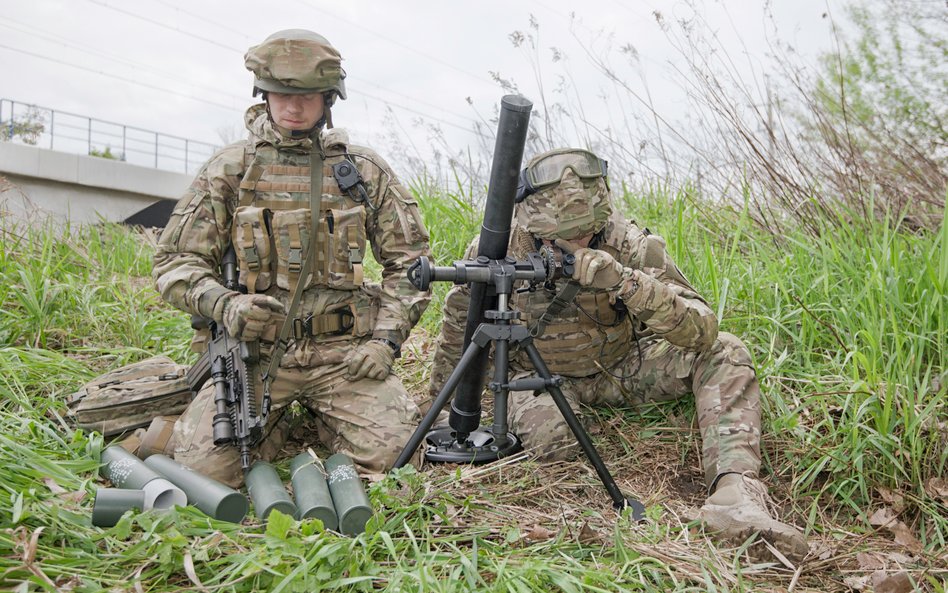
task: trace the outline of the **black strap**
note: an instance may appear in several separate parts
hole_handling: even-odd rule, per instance
[[[581,289],[580,283],[570,280],[565,285],[561,291],[555,296],[546,310],[535,322],[530,329],[530,335],[534,337],[538,337],[544,332],[546,327],[553,319],[557,315],[565,309],[574,299]]]

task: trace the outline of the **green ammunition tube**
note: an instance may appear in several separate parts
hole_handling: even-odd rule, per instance
[[[295,457],[291,462],[290,468],[293,490],[300,519],[319,518],[327,529],[334,530],[338,529],[338,520],[326,479],[318,459],[309,454],[304,452]]]
[[[162,454],[153,454],[144,461],[145,465],[161,474],[185,492],[189,502],[212,518],[239,524],[249,510],[249,503],[244,495],[222,483],[201,474],[181,464]]]
[[[141,489],[97,488],[92,511],[92,524],[101,527],[111,527],[117,524],[120,518],[129,510],[144,510],[145,492]]]
[[[147,466],[138,458],[118,445],[105,448],[101,454],[100,475],[113,483],[116,487],[124,489],[142,489],[145,494],[143,510],[160,509],[168,509],[174,506],[185,506],[187,502],[187,496],[183,491],[152,469]]]
[[[282,482],[274,467],[267,462],[257,461],[252,466],[246,477],[247,489],[254,506],[255,513],[262,521],[266,521],[267,517],[274,509],[293,517],[297,515],[297,508],[284,487]]]
[[[364,531],[366,522],[372,516],[373,512],[361,480],[351,459],[343,454],[335,454],[328,458],[324,464],[327,475],[327,481],[338,519],[340,532],[346,535],[356,535]]]

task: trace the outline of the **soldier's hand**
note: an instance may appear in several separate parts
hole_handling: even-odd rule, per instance
[[[617,290],[623,282],[623,275],[625,268],[608,253],[600,250],[585,248],[579,248],[574,253],[575,260],[572,278],[582,286],[599,289],[610,290]]]
[[[351,351],[344,361],[349,365],[345,379],[354,381],[366,378],[377,380],[383,380],[390,374],[392,365],[394,361],[394,351],[385,341],[370,340]]]
[[[222,322],[228,333],[236,339],[243,341],[251,341],[260,337],[269,325],[275,323],[278,316],[286,314],[286,309],[280,301],[272,297],[260,294],[237,294],[229,298],[223,309]]]

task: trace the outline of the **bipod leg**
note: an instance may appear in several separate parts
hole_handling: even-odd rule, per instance
[[[462,356],[457,366],[451,374],[414,433],[393,465],[394,468],[399,468],[407,464],[424,439],[434,423],[437,417],[455,390],[467,368],[476,358],[483,347],[472,341]]]
[[[594,467],[599,477],[612,500],[614,508],[621,510],[627,507],[631,509],[634,520],[639,521],[644,519],[644,506],[638,500],[627,498],[623,495],[578,418],[573,411],[561,389],[552,383],[553,377],[533,341],[525,341],[523,345],[529,357],[539,376],[547,382],[546,389],[550,394],[564,419],[573,433],[585,454]]]

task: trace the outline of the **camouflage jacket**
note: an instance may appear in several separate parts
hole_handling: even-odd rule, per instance
[[[706,302],[690,285],[667,252],[662,238],[636,226],[614,212],[608,221],[596,248],[607,252],[625,267],[641,270],[658,281],[640,289],[643,306],[632,316],[617,311],[615,295],[603,290],[583,288],[570,303],[552,317],[541,336],[535,337],[535,344],[552,372],[565,376],[583,377],[594,375],[634,350],[634,340],[648,336],[658,336],[685,350],[706,350],[715,342],[718,329],[716,317]],[[445,303],[442,330],[434,358],[430,391],[436,395],[460,358],[467,313],[469,289],[465,286],[452,288]],[[523,323],[532,328],[539,317],[547,312],[553,299],[565,286],[567,280],[559,280],[553,289],[540,288],[532,292],[513,293],[510,306],[521,311]],[[513,224],[508,254],[520,259],[537,248],[534,237],[521,226]],[[511,357],[511,368],[515,371],[530,369],[524,353]],[[468,250],[468,257],[475,252],[476,240]]]
[[[309,161],[315,138],[287,139],[274,130],[262,104],[249,108],[246,117],[249,139],[226,146],[208,160],[178,203],[161,236],[154,259],[153,276],[160,294],[167,302],[187,312],[221,320],[224,297],[231,293],[220,284],[219,269],[222,254],[241,235],[234,217],[242,211],[249,186],[250,199],[278,213],[294,207],[308,213],[310,193]],[[327,221],[331,213],[357,213],[346,218],[358,221],[357,237],[370,243],[375,259],[383,266],[381,287],[361,283],[361,267],[353,279],[351,259],[340,264],[349,266],[348,282],[332,284],[331,279],[342,277],[330,270],[320,278],[309,275],[297,317],[350,308],[357,315],[355,335],[370,335],[401,345],[427,305],[431,294],[417,291],[406,279],[406,269],[417,257],[429,254],[428,236],[415,201],[382,158],[369,148],[348,146],[344,131],[336,129],[321,131],[316,148],[324,155],[321,215],[322,238],[326,240]],[[357,166],[364,180],[369,205],[342,193],[333,175],[331,166],[347,158]],[[278,274],[274,263],[273,280],[258,286],[258,290],[287,303],[292,296],[285,282],[276,282]],[[354,239],[344,244],[345,237],[330,239],[343,244],[335,248],[347,255],[360,247]],[[310,223],[301,218],[295,235],[308,237]],[[282,237],[274,236],[274,251],[279,251]],[[246,173],[262,162],[261,171],[251,176]],[[371,320],[363,312],[372,309]],[[250,186],[246,178],[255,177]],[[333,233],[330,219],[328,233]]]

